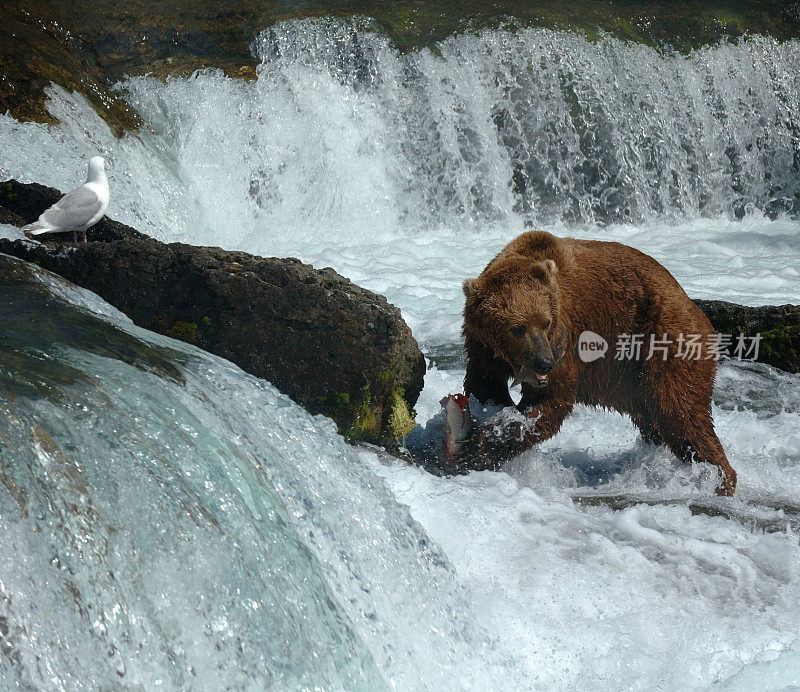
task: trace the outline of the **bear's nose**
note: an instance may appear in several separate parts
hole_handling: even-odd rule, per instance
[[[533,367],[537,374],[545,375],[549,374],[552,370],[554,366],[553,360],[547,357],[543,357],[539,356],[534,360]]]

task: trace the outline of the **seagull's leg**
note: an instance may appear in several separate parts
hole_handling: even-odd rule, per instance
[[[77,229],[76,229],[74,230],[73,231],[73,243],[77,243]]]
[[[82,231],[83,243],[87,243],[87,228],[83,228]]]

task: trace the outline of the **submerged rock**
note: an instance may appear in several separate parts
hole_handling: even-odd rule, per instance
[[[164,244],[112,220],[104,219],[88,231],[89,240],[100,242],[62,244],[48,238],[48,244],[0,239],[0,251],[32,262],[96,293],[143,327],[190,343],[229,360],[254,375],[268,380],[310,411],[334,418],[341,432],[353,438],[380,441],[391,437],[388,424],[400,400],[411,409],[422,389],[425,361],[399,310],[380,296],[356,285],[329,268],[318,270],[295,259],[262,258],[241,252],[179,244]],[[8,181],[0,184],[0,221],[19,223],[32,221],[61,194],[54,189]]]

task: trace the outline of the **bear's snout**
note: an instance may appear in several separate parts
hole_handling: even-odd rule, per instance
[[[538,375],[547,375],[552,371],[554,364],[552,358],[548,357],[537,356],[534,360],[533,365],[534,372]]]
[[[545,334],[542,332],[530,338],[528,347],[522,358],[522,364],[515,376],[512,386],[525,382],[537,387],[545,387],[548,383],[548,375],[553,369],[555,365],[551,348]]]

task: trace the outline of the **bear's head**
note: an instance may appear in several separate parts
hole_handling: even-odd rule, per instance
[[[507,362],[515,376],[513,385],[523,382],[535,387],[545,387],[548,383],[548,376],[563,353],[561,347],[564,329],[559,325],[560,293],[557,277],[558,268],[552,259],[537,260],[517,254],[499,258],[491,263],[477,279],[467,279],[462,286],[466,297],[464,330],[492,350],[496,356]]]

